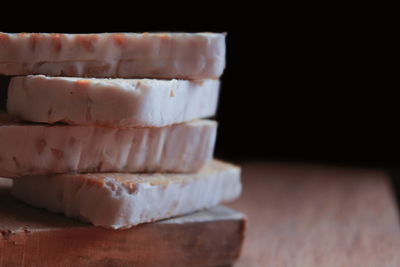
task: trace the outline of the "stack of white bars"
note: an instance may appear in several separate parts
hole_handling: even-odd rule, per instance
[[[212,158],[215,142],[217,125],[216,121],[200,119],[215,116],[220,84],[219,79],[225,66],[225,34],[195,33],[140,34],[132,33],[75,34],[16,34],[0,33],[0,74],[13,76],[8,89],[7,114],[0,115],[0,176],[13,179],[12,195],[29,204],[108,228],[128,228],[135,225],[189,213],[237,198],[241,193],[240,168]]]

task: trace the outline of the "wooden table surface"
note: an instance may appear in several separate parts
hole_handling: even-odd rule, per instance
[[[357,169],[311,165],[266,163],[242,163],[244,191],[241,199],[229,205],[247,214],[249,220],[247,232],[241,257],[235,266],[280,266],[301,267],[326,266],[375,266],[400,266],[400,231],[398,213],[388,174],[380,170]]]

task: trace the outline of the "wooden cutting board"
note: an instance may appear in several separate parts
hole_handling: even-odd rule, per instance
[[[246,213],[249,223],[241,257],[235,267],[260,266],[277,267],[400,267],[400,231],[398,211],[391,184],[389,173],[379,170],[296,164],[284,164],[264,162],[254,162],[252,163],[242,163],[243,171],[244,192],[241,198],[230,206]]]
[[[11,181],[0,178],[0,266],[110,266],[221,266],[230,265],[238,258],[243,240],[246,221],[244,215],[229,208],[221,206],[184,216],[155,223],[140,225],[127,230],[111,230],[93,226],[65,218],[40,209],[30,207],[12,198],[9,193]]]

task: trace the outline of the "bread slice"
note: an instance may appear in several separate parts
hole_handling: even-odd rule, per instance
[[[215,160],[204,167],[198,174],[125,174],[115,173],[93,174],[65,174],[49,176],[24,177],[14,180],[12,191],[13,196],[33,206],[44,208],[54,212],[64,213],[68,217],[76,218],[100,226],[117,229],[130,227],[141,223],[150,222],[179,215],[214,206],[223,201],[231,201],[241,194],[240,169],[235,166]]]
[[[159,127],[206,117],[214,116],[217,107],[219,88],[219,80],[200,80],[196,81],[180,80],[123,79],[90,79],[59,77],[51,77],[40,75],[31,75],[12,78],[9,87],[7,108],[9,114],[16,115],[25,120],[36,122],[52,123],[57,122],[65,122],[69,124],[86,125],[96,124],[110,126],[141,126]]]
[[[80,126],[33,124],[15,122],[8,116],[0,116],[0,177],[16,177],[28,175],[50,174],[72,172],[194,172],[198,170],[207,162],[211,160],[215,142],[217,125],[215,121],[203,120],[196,121],[157,128],[153,127],[131,128],[112,128],[93,126]]]
[[[89,34],[70,34],[26,33],[13,34],[0,32],[0,74],[13,75],[44,74],[54,76],[100,77],[141,78],[170,78],[193,79],[218,78],[222,73],[225,66],[225,34],[209,33],[113,33]]]

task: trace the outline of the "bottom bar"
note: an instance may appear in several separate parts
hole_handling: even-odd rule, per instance
[[[236,166],[217,160],[213,160],[197,173],[191,174],[174,174],[170,173],[138,174],[108,173],[84,174],[64,174],[49,176],[43,176],[23,177],[15,179],[12,191],[13,196],[35,207],[44,208],[54,212],[63,213],[68,217],[76,218],[100,226],[117,229],[130,227],[142,223],[151,222],[180,215],[215,206],[222,202],[230,201],[238,197],[241,193],[240,168]]]
[[[32,208],[12,198],[9,193],[10,183],[0,177],[0,265],[5,266],[147,266],[220,266],[232,264],[239,256],[244,235],[245,223],[244,215],[226,207],[221,206],[184,216],[149,224],[145,224],[126,230],[112,230],[93,226],[65,218],[40,209]]]

